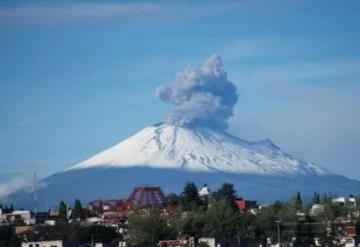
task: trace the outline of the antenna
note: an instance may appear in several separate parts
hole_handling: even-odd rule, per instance
[[[35,216],[37,213],[37,206],[38,202],[37,197],[37,188],[38,190],[37,181],[37,176],[36,171],[34,172],[33,181],[34,179],[33,184],[33,199],[34,201],[33,202]]]

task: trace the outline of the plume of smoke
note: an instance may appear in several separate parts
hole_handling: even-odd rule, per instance
[[[164,102],[173,104],[175,106],[166,116],[166,123],[177,126],[204,126],[219,129],[226,129],[228,125],[227,121],[233,114],[233,106],[237,103],[238,97],[235,85],[227,79],[227,74],[224,70],[222,60],[219,55],[212,55],[206,59],[202,66],[197,68],[190,68],[178,73],[176,79],[168,85],[158,87],[156,91],[156,96]]]

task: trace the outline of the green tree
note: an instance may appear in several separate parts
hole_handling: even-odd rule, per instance
[[[229,183],[225,183],[221,186],[222,187],[212,194],[216,201],[224,200],[233,210],[237,210],[237,206],[235,202],[236,196],[236,192],[234,188],[233,184]]]
[[[314,237],[314,229],[313,225],[314,221],[313,220],[310,216],[307,216],[303,219],[298,220],[297,224],[296,225],[294,235],[295,233],[295,238],[294,247],[301,247],[306,246],[308,247],[315,246]]]
[[[21,246],[21,242],[22,242],[18,235],[14,234],[11,237],[11,238],[8,244],[8,247],[19,247]]]
[[[177,194],[173,193],[172,193],[166,196],[167,203],[168,201],[170,205],[174,207],[178,207],[176,206],[180,205],[180,198]]]
[[[14,235],[14,229],[10,226],[0,226],[0,246],[2,247],[9,246],[9,244],[11,239]]]
[[[184,210],[186,211],[196,209],[201,203],[198,192],[198,188],[196,186],[193,182],[187,182],[181,194],[181,204]]]
[[[165,239],[172,239],[177,235],[173,227],[168,225],[166,216],[162,214],[160,209],[154,208],[149,210],[143,211],[136,211],[129,214],[128,219],[128,225],[129,241],[132,246],[147,247],[155,247],[160,240]]]
[[[335,245],[338,241],[336,230],[336,228],[334,224],[330,224],[329,226],[326,222],[326,224],[322,224],[320,225],[320,229],[318,229],[318,234],[319,242],[321,245],[322,246],[335,246]]]
[[[312,203],[315,204],[320,204],[320,194],[316,192],[315,191],[312,199]]]
[[[74,203],[74,209],[72,211],[72,215],[71,215],[73,219],[84,219],[85,217],[85,212],[83,208],[82,207],[81,201],[78,199],[76,199]]]
[[[205,212],[201,210],[196,210],[198,211],[177,212],[171,216],[170,221],[170,225],[174,227],[175,231],[179,233],[180,232],[188,234],[198,238],[203,236],[204,228],[204,227],[206,223],[206,217]]]
[[[236,219],[238,212],[234,211],[229,202],[224,199],[218,200],[211,200],[209,208],[207,212],[206,223],[205,228],[204,226],[204,231],[207,236],[226,237],[233,237],[237,236],[238,231],[238,227]]]
[[[289,202],[283,202],[277,201],[271,205],[264,208],[257,214],[254,220],[255,222],[254,230],[255,236],[255,240],[257,244],[261,244],[266,246],[266,240],[269,236],[272,240],[277,240],[277,221],[280,221],[281,241],[291,241],[293,237],[294,225],[292,224],[284,224],[287,223],[291,223],[296,222],[298,217],[297,212],[296,206],[293,199]]]
[[[115,240],[120,238],[120,234],[116,232],[115,228],[98,225],[91,225],[93,226],[82,227],[78,227],[72,234],[70,238],[71,241],[79,243],[91,243],[93,240],[96,244],[96,242],[109,243]]]
[[[294,200],[294,202],[296,210],[301,210],[303,209],[303,205],[302,201],[301,194],[300,192],[297,192],[297,194]]]
[[[64,219],[67,219],[67,206],[64,201],[61,201],[59,205],[59,210],[58,208],[59,214],[59,216]]]
[[[59,222],[57,225],[53,226],[39,225],[35,226],[35,227],[32,231],[28,232],[24,235],[24,239],[26,239],[29,241],[35,241],[39,239],[45,240],[52,240],[57,239],[68,240],[69,233],[73,231],[73,227],[63,222]]]

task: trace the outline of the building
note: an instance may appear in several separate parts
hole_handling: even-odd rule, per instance
[[[240,240],[235,238],[213,238],[215,237],[210,238],[206,238],[202,237],[204,238],[199,238],[198,243],[206,243],[208,246],[213,247],[240,247]]]
[[[360,246],[360,238],[358,230],[355,226],[349,226],[345,228],[345,234],[342,238],[341,236],[340,242],[341,246],[348,247],[353,247]]]
[[[312,206],[309,213],[311,217],[312,216],[318,216],[324,213],[325,211],[325,207],[321,204],[316,204],[312,205]]]
[[[237,207],[240,211],[246,211],[250,208],[252,207],[256,207],[257,206],[257,202],[256,201],[246,200],[242,199],[244,198],[236,198],[235,201],[235,203]]]
[[[51,241],[42,241],[26,242],[22,242],[21,247],[66,247],[69,245],[63,244],[65,243],[61,240],[55,240]]]
[[[33,217],[31,212],[27,210],[16,210],[12,212],[7,214],[4,214],[3,217],[5,217],[5,221],[10,223],[14,225],[23,225],[21,224],[30,225],[35,224],[35,218]]]
[[[159,243],[159,247],[193,247],[195,246],[195,242],[193,237],[191,237],[188,235],[178,235],[176,240],[161,240]]]
[[[341,197],[333,198],[332,201],[334,203],[342,204],[345,205],[346,204],[354,208],[356,207],[356,198],[352,195],[348,196],[350,197]]]
[[[201,198],[205,197],[209,197],[211,192],[207,185],[208,184],[204,184],[204,185],[200,190],[198,193],[200,197]]]
[[[56,224],[56,221],[60,219],[60,216],[58,215],[53,215],[49,212],[39,212],[35,214],[35,220],[36,224],[54,225]]]

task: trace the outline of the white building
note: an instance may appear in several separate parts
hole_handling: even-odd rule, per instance
[[[22,242],[21,247],[63,247],[64,245],[62,240],[56,240],[52,241],[46,241],[28,242]]]
[[[18,220],[20,220],[24,222],[24,224],[28,225],[35,224],[35,218],[33,217],[32,216],[31,212],[27,210],[16,210],[11,213],[5,214],[5,216],[8,222],[15,222]]]
[[[359,239],[355,237],[349,236],[345,236],[341,238],[340,241],[341,246],[348,247],[355,247],[360,246]]]
[[[199,238],[198,243],[206,243],[208,246],[213,247],[218,247],[233,246],[240,247],[240,239],[235,239],[237,238],[231,239],[222,238],[206,237],[201,237],[203,238]]]
[[[316,204],[312,205],[312,206],[309,213],[310,213],[310,216],[318,216],[324,213],[325,211],[325,207],[323,205],[319,204]]]
[[[351,206],[355,208],[356,206],[356,198],[352,196],[347,197],[349,198],[345,197],[339,197],[332,199],[332,202],[335,203],[346,204]]]
[[[211,192],[209,188],[208,189],[207,184],[204,184],[204,185],[199,192],[198,191],[200,197],[207,197],[209,196]]]

